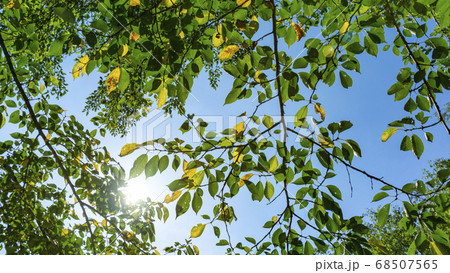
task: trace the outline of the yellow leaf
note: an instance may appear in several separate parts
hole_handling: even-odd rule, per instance
[[[242,160],[244,155],[241,152],[243,148],[244,147],[237,147],[233,152],[233,159],[234,157],[233,161],[235,164],[239,164]]]
[[[198,23],[200,25],[206,24],[210,18],[211,20],[212,14],[208,13],[210,12],[204,11],[203,12],[203,16],[201,17],[197,17],[196,15],[195,19]]]
[[[161,5],[162,6],[169,7],[173,6],[174,3],[175,5],[176,1],[177,0],[162,0]]]
[[[230,45],[232,46],[228,46],[222,50],[219,54],[219,59],[223,61],[227,61],[231,59],[235,53],[239,50],[239,46],[235,45]]]
[[[273,220],[271,221],[275,223],[277,220],[277,216],[273,216],[271,220]]]
[[[197,168],[187,169],[188,162],[185,159],[183,163],[183,168],[184,174],[182,178],[188,177],[186,178],[192,179],[193,177],[196,173]]]
[[[218,47],[224,43],[223,33],[223,29],[222,25],[219,25],[216,30],[216,31],[213,36],[212,41],[214,46],[217,47]]]
[[[245,175],[240,179],[239,183],[239,187],[241,187],[245,185],[245,181],[248,181],[253,175],[254,174],[250,173]]]
[[[98,227],[98,220],[97,222],[94,218],[93,223],[96,227]]]
[[[435,242],[430,242],[431,245],[433,250],[434,250],[435,254],[438,255],[442,255],[442,253],[438,247],[437,246]]]
[[[195,245],[193,245],[194,251],[196,254],[197,255],[199,255],[199,248]]]
[[[73,68],[72,72],[73,78],[74,80],[79,77],[85,74],[87,69],[87,65],[89,62],[89,57],[86,55],[79,59],[79,60],[75,65]],[[81,68],[81,73],[80,71]]]
[[[196,238],[202,235],[203,232],[206,225],[207,224],[197,224],[197,226],[195,226],[191,229],[190,238]]]
[[[129,39],[135,41],[137,41],[140,37],[141,36],[133,31],[131,31]]]
[[[346,31],[347,33],[347,31],[349,27],[349,22],[346,21],[342,26],[339,31],[341,33],[339,34],[344,34]]]
[[[241,136],[243,135],[245,128],[245,123],[243,122],[239,122],[241,123],[236,124],[233,129],[234,129],[234,133],[233,134],[235,138],[243,137]]]
[[[386,142],[397,130],[397,128],[393,128],[391,127],[387,129],[382,133],[381,140],[382,142]]]
[[[261,79],[260,77],[262,73],[259,69],[258,71],[255,72],[254,78],[256,82],[260,83]]]
[[[46,141],[49,141],[51,139],[51,135],[48,133],[46,137]]]
[[[140,0],[130,0],[130,6],[139,6],[140,4]]]
[[[321,136],[317,136],[319,144],[323,147],[330,148],[334,147],[334,146],[333,142],[327,140]]]
[[[14,1],[12,1],[8,2],[9,3],[5,6],[10,9],[14,7],[14,3],[15,5]]]
[[[69,234],[69,230],[67,229],[63,229],[61,232],[61,236],[65,236]]]
[[[238,6],[244,7],[248,7],[251,3],[251,0],[237,0],[236,2]]]
[[[275,155],[270,159],[269,160],[269,170],[267,171],[271,172],[275,171],[278,167],[278,160],[276,155]]]
[[[177,200],[180,195],[181,195],[182,191],[183,190],[181,190],[173,192],[171,196],[169,195],[166,196],[163,202],[165,203],[169,203],[174,201]]]
[[[181,30],[179,34],[179,37],[182,39],[186,38],[185,37],[185,35],[183,31]]]
[[[96,162],[93,162],[94,167],[98,172],[99,166]]]
[[[305,36],[305,31],[302,27],[301,25],[295,24],[294,23],[294,28],[296,33],[297,39],[297,41],[300,41],[301,38]]]
[[[108,95],[114,90],[116,89],[119,81],[120,75],[120,68],[118,67],[112,71],[108,76],[105,82],[105,85],[108,86],[108,87],[107,92],[108,90]]]
[[[164,105],[167,99],[168,93],[166,88],[164,86],[160,91],[158,97],[157,109],[158,109]]]
[[[107,220],[106,219],[102,220],[102,223],[101,223],[103,227],[107,227]]]
[[[123,57],[124,56],[127,54],[128,50],[128,46],[129,45],[125,44],[121,46],[118,52],[119,56]]]
[[[325,113],[324,109],[320,106],[321,105],[315,104],[315,111],[316,115],[318,113],[320,113],[322,121],[325,119]]]
[[[130,154],[136,150],[141,147],[141,146],[135,143],[131,143],[123,146],[119,155],[120,156],[122,157]]]

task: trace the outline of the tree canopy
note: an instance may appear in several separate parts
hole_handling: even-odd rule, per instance
[[[0,131],[12,127],[13,133],[0,136],[0,246],[9,254],[153,254],[172,253],[199,254],[191,239],[200,237],[207,226],[218,236],[217,245],[225,246],[228,254],[371,254],[374,244],[366,239],[368,230],[361,216],[345,217],[341,207],[342,189],[329,181],[334,177],[347,175],[336,172],[337,166],[361,174],[382,189],[372,197],[374,202],[385,202],[377,215],[378,225],[383,226],[389,217],[391,201],[402,200],[406,215],[401,224],[406,230],[415,230],[418,224],[423,227],[408,253],[429,245],[435,254],[450,254],[449,236],[440,227],[448,221],[449,195],[448,164],[439,169],[433,179],[398,186],[358,167],[353,160],[363,156],[364,149],[352,137],[353,122],[327,116],[321,102],[325,94],[316,91],[334,86],[346,89],[353,85],[352,73],[361,73],[360,57],[385,53],[401,60],[403,65],[387,93],[395,101],[400,101],[406,115],[400,119],[394,117],[380,137],[384,143],[395,134],[403,134],[399,149],[420,159],[424,151],[424,141],[433,142],[432,127],[441,127],[439,138],[448,138],[450,131],[446,118],[444,93],[449,89],[449,49],[450,3],[445,0],[396,1],[388,0],[335,1],[331,0],[230,0],[226,1],[142,0],[58,1],[2,0],[0,11],[0,87]],[[225,106],[257,95],[258,105],[242,110],[241,123],[217,133],[185,106],[189,95],[195,95],[194,83],[202,73],[208,73],[211,88],[222,86],[220,75],[226,73],[234,79],[224,101]],[[129,143],[122,147],[119,157],[112,155],[99,139],[107,134],[124,136],[131,126],[154,109],[162,110],[171,117],[181,116],[185,121],[179,129],[182,133],[195,132],[202,141],[194,144],[179,138],[148,139],[141,143]],[[277,216],[269,215],[263,227],[266,235],[255,239],[249,233],[243,242],[231,242],[228,226],[239,219],[231,200],[244,191],[251,193],[247,202],[284,199]],[[94,72],[102,74],[97,87],[88,98],[85,111],[93,114],[92,123],[99,128],[89,131],[76,117],[65,112],[56,100],[69,93],[66,75],[73,78],[88,77]],[[182,170],[181,178],[166,183],[171,192],[161,201],[151,201],[128,205],[121,190],[129,179],[140,176],[150,177],[171,170]],[[210,206],[209,215],[203,215],[185,242],[157,249],[155,221],[166,221],[170,214],[177,218],[191,210],[197,214],[204,204]],[[124,170],[119,161],[139,153],[130,170]],[[277,117],[261,113],[260,108],[272,104],[278,111]],[[72,71],[64,71],[62,64],[67,58],[76,59]],[[290,54],[288,49],[295,44],[305,48],[298,57]],[[297,109],[293,114],[285,110],[291,105]],[[292,124],[287,121],[287,115],[295,117]],[[282,190],[276,192],[274,185],[281,185]]]

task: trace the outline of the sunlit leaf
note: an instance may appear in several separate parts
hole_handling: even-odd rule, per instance
[[[235,164],[239,164],[241,162],[244,155],[242,153],[242,147],[237,147],[233,152],[233,161]]]
[[[128,45],[126,44],[123,45],[122,44],[118,52],[119,56],[123,57],[124,56],[128,53]]]
[[[129,38],[129,39],[133,41],[137,41],[140,37],[141,36],[133,31],[131,31]]]
[[[195,226],[191,229],[190,238],[196,238],[201,236],[203,232],[206,225],[207,224],[197,224],[197,226]]]
[[[245,181],[247,181],[254,175],[251,173],[247,174],[246,174],[243,176],[242,177],[239,182],[239,187],[241,187],[245,185]]]
[[[161,2],[161,6],[169,7],[173,6],[176,2],[176,0],[162,0]]]
[[[212,38],[213,45],[216,47],[218,47],[224,43],[223,30],[223,29],[222,25],[219,25],[216,30]]]
[[[381,141],[384,142],[385,142],[399,129],[391,127],[387,129],[383,132],[383,133],[381,137]]]
[[[130,6],[139,6],[140,4],[140,0],[130,0]]]
[[[230,45],[223,49],[222,50],[219,54],[218,58],[223,61],[227,61],[231,59],[235,53],[239,50],[239,46],[235,45]]]
[[[119,155],[120,157],[125,156],[130,154],[136,150],[141,147],[141,146],[135,143],[130,143],[123,146]]]
[[[315,111],[316,115],[318,113],[320,113],[321,119],[324,120],[325,118],[325,112],[323,108],[323,107],[318,104],[315,104]]]
[[[167,87],[163,87],[160,91],[158,97],[157,109],[161,108],[165,103],[167,99],[168,95],[168,92],[166,88]]]
[[[341,27],[339,31],[340,34],[344,34],[346,31],[347,33],[347,31],[349,27],[349,22],[346,21]]]
[[[274,156],[273,157],[269,159],[269,168],[268,172],[274,172],[278,167],[278,160],[276,155]]]
[[[236,0],[236,4],[239,6],[244,7],[248,7],[251,3],[253,1],[249,0]]]
[[[118,87],[118,83],[120,78],[120,71],[121,73],[120,67],[117,67],[109,74],[106,80],[105,85],[108,87],[107,92],[108,90],[108,95]]]

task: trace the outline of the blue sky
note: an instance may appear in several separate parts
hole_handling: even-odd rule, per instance
[[[399,131],[384,144],[379,138],[389,123],[406,115],[403,109],[404,102],[394,102],[393,97],[387,95],[387,90],[396,80],[396,76],[403,65],[400,58],[395,57],[391,52],[383,52],[379,47],[379,56],[375,57],[364,54],[358,56],[361,66],[361,74],[349,72],[354,82],[352,87],[348,89],[341,88],[338,78],[332,87],[320,85],[317,92],[320,101],[326,112],[325,124],[348,119],[355,125],[341,137],[356,139],[362,149],[363,158],[354,158],[354,165],[397,186],[414,181],[422,176],[422,169],[428,167],[428,161],[449,155],[448,137],[442,127],[438,126],[428,130],[435,135],[433,144],[424,141],[425,151],[419,161],[411,152],[403,152],[398,149],[404,133]],[[228,124],[229,117],[238,115],[245,111],[250,114],[257,103],[253,96],[230,105],[222,106],[233,81],[232,77],[224,73],[217,90],[213,90],[209,85],[206,73],[202,73],[195,83],[193,89],[193,95],[188,98],[186,106],[187,111],[203,117],[206,121],[223,120],[223,128],[233,127],[234,123]],[[236,243],[245,236],[250,236],[256,239],[261,238],[266,231],[260,227],[283,208],[277,205],[285,202],[281,199],[267,207],[267,199],[260,202],[249,202],[250,196],[245,188],[231,201],[239,220],[231,225],[232,242]],[[356,172],[351,172],[351,179],[353,186],[353,194],[351,198],[347,172],[342,166],[336,166],[337,176],[329,181],[342,189],[344,202],[340,202],[345,217],[364,214],[367,208],[373,208],[378,205],[371,202],[373,196],[382,185],[374,182],[372,191],[370,179]],[[157,240],[159,246],[165,246],[174,241],[184,241],[193,226],[207,221],[190,211],[174,221],[174,208],[172,204],[170,220],[165,224],[157,224]],[[97,75],[91,74],[75,81],[69,78],[69,93],[59,101],[64,109],[82,119],[87,126],[94,128],[81,112],[86,98],[96,87],[98,80]],[[130,185],[135,185],[139,192],[148,194],[153,200],[160,201],[169,193],[165,185],[179,177],[180,173],[174,173],[170,169],[163,175],[159,174],[147,180],[142,176],[130,181]],[[171,136],[180,137],[189,141],[192,137],[175,132],[185,119],[178,117],[167,120],[161,112],[151,112],[157,124],[155,137],[163,136],[167,125],[172,129]],[[122,146],[134,140],[136,134],[139,141],[144,141],[142,129],[136,128],[132,136],[123,138],[107,136],[102,144],[107,146],[113,156],[117,157]],[[193,240],[199,246],[201,253],[224,253],[224,247],[214,247],[215,239],[212,227],[208,225],[202,237]],[[302,53],[304,40],[316,36],[312,29],[300,43],[295,43],[287,52],[292,56],[304,56],[306,52]],[[279,115],[279,109],[276,100],[260,108],[258,115]],[[136,151],[132,156],[121,158],[120,163],[129,171],[136,157],[144,151]],[[205,202],[199,214],[211,214],[213,205],[206,190]],[[286,108],[286,115],[294,115],[303,104],[288,102]],[[449,95],[437,94],[437,100],[442,105],[449,101]],[[299,92],[309,98],[310,91],[302,85]],[[68,60],[65,64],[68,72],[72,68],[73,62]],[[387,42],[392,41],[392,33],[387,32]],[[281,185],[275,185],[276,193],[281,189]],[[272,39],[266,38],[264,42],[270,44]],[[422,131],[415,131],[417,135],[423,136]],[[138,124],[142,125],[148,118]],[[226,238],[222,230],[222,238]]]

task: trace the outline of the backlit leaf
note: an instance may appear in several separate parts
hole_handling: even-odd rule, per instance
[[[317,113],[321,113],[320,114],[322,121],[325,119],[325,112],[323,108],[323,106],[322,108],[319,104],[315,104],[315,111],[316,115]]]
[[[399,129],[391,127],[387,129],[382,133],[381,140],[383,142],[385,142]]]
[[[422,154],[424,150],[424,145],[422,141],[417,135],[413,134],[411,138],[412,142],[412,148],[413,152],[416,156],[419,159]]]
[[[105,85],[108,87],[107,92],[108,90],[108,95],[117,88],[120,77],[120,73],[121,71],[119,67],[117,67],[109,74],[105,82]]]
[[[140,4],[140,0],[130,0],[130,6],[139,6]]]
[[[268,172],[274,172],[278,167],[278,160],[276,155],[274,156],[273,157],[269,159],[269,168]]]
[[[245,181],[247,181],[254,175],[251,173],[247,174],[246,174],[240,179],[239,183],[239,187],[243,187],[241,186],[245,185]]]
[[[218,58],[223,61],[227,61],[230,60],[239,49],[239,46],[235,45],[230,45],[223,49],[222,50],[219,54]]]
[[[168,93],[166,87],[163,87],[160,91],[158,97],[157,109],[158,109],[164,105],[167,99],[168,95]]]
[[[130,154],[136,150],[141,147],[141,146],[135,143],[131,143],[123,146],[119,155],[120,157],[125,156]]]
[[[124,56],[127,54],[128,50],[128,45],[126,44],[123,45],[122,44],[118,52],[119,56],[123,57]]]
[[[201,236],[203,232],[206,225],[207,224],[197,224],[197,226],[195,226],[191,229],[190,238],[196,238]]]
[[[129,39],[133,41],[137,41],[140,37],[141,36],[133,31],[131,31],[129,38]]]
[[[223,29],[222,25],[219,25],[216,30],[212,38],[213,45],[216,47],[217,47],[221,46],[224,42],[223,31]]]
[[[251,0],[236,0],[236,4],[239,6],[243,7],[247,7],[251,4]]]
[[[339,31],[340,34],[344,34],[346,31],[347,33],[347,31],[349,27],[349,22],[344,22],[344,23],[341,27]]]

